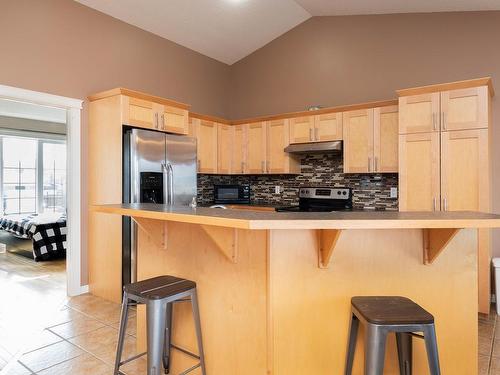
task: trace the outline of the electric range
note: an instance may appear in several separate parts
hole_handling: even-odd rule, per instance
[[[278,212],[321,212],[344,211],[348,211],[352,210],[352,189],[348,188],[309,187],[301,187],[298,194],[299,200],[299,205],[292,206],[278,207],[274,210]]]

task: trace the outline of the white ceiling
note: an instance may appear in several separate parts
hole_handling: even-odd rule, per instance
[[[246,56],[309,18],[310,14],[292,0],[135,0],[76,0],[83,4],[196,51],[227,64],[232,64]]]
[[[116,18],[230,65],[241,59],[313,16],[326,15],[369,14],[484,10],[500,10],[500,0],[146,0],[75,0],[81,3]]]
[[[397,13],[439,12],[462,11],[500,10],[500,0],[375,0],[294,0],[298,3],[311,14],[315,16],[338,15],[380,14]]]

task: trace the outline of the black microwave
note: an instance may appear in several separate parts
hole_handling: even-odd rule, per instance
[[[250,203],[250,185],[214,185],[214,199],[215,203],[220,204],[231,204],[246,203]]]

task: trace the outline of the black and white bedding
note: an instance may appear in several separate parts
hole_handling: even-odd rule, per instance
[[[33,256],[35,261],[46,260],[64,257],[66,254],[66,237],[67,233],[66,218],[66,214],[56,213],[44,213],[42,214],[8,215],[0,217],[0,228],[13,234],[18,237],[26,239],[31,239],[33,244]]]

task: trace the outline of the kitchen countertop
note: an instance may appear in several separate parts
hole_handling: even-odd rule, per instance
[[[173,207],[165,205],[151,204],[117,204],[113,205],[97,205],[92,207],[92,211],[142,218],[244,229],[397,229],[438,228],[500,228],[500,215],[474,212],[404,212],[382,211],[308,212],[288,212],[258,211],[234,209],[222,209],[199,207],[195,209],[188,207]]]

